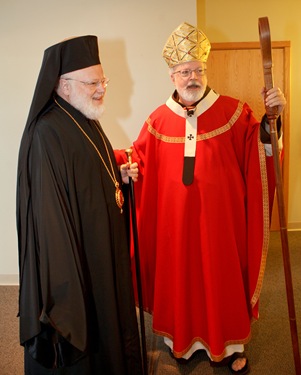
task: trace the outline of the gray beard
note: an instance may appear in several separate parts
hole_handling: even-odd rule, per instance
[[[91,120],[99,120],[103,114],[105,110],[105,106],[103,104],[99,106],[94,105],[91,103],[87,102],[83,103],[82,100],[76,100],[71,103],[70,104],[79,111],[87,118]]]
[[[191,92],[190,91],[186,89],[181,92],[181,96],[185,101],[190,102],[195,102],[201,99],[204,94],[205,90],[205,87],[204,89],[200,88],[199,90]]]
[[[93,120],[99,120],[103,114],[105,110],[104,104],[100,106],[96,107],[89,106],[91,107],[83,109],[81,111],[86,118]]]

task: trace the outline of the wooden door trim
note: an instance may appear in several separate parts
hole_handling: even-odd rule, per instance
[[[260,43],[258,42],[232,42],[214,43],[215,42],[211,43],[211,50],[228,50],[247,49],[260,49]],[[272,41],[271,44],[272,48],[290,48],[291,44],[290,41]]]

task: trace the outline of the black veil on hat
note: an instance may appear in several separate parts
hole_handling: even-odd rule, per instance
[[[35,90],[26,126],[28,128],[31,124],[45,108],[47,104],[52,98],[53,91],[57,83],[59,77],[63,74],[95,65],[100,64],[97,37],[95,36],[88,35],[65,40],[46,49],[44,53],[44,57]]]
[[[44,55],[34,94],[26,124],[21,143],[19,154],[19,161],[25,160],[31,142],[35,124],[40,114],[46,110],[49,105],[53,102],[53,93],[58,81],[58,78],[63,74],[91,66],[100,64],[97,36],[88,35],[67,39],[46,49]]]
[[[53,94],[59,78],[62,74],[100,64],[97,37],[90,35],[67,39],[50,47],[45,50],[41,68],[36,85],[29,113],[23,134],[20,146],[17,176],[17,200],[16,204],[17,216],[17,228],[23,231],[26,230],[26,223],[28,215],[28,205],[31,193],[30,188],[28,166],[28,158],[35,127],[39,116],[46,111],[49,106],[53,103]],[[22,233],[19,237],[19,249],[21,256],[20,262],[23,263],[26,252],[26,233]],[[22,278],[22,271],[20,274],[20,282]]]

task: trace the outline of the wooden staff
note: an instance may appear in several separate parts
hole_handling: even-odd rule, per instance
[[[136,279],[138,299],[139,309],[140,323],[141,341],[142,351],[143,373],[144,375],[148,375],[147,362],[146,340],[145,333],[145,329],[144,316],[143,303],[142,288],[140,267],[139,248],[138,237],[135,200],[134,187],[133,181],[131,177],[129,177],[130,189],[130,197],[131,211],[132,225],[134,248],[135,265],[136,273]],[[132,164],[132,149],[126,149],[125,152],[126,153],[128,162]]]
[[[280,229],[282,248],[286,287],[287,300],[289,316],[291,336],[292,340],[294,358],[296,375],[301,375],[301,367],[299,346],[296,319],[294,299],[290,261],[285,211],[281,167],[280,169],[279,155],[278,138],[276,121],[278,116],[278,107],[266,107],[266,112],[269,124],[275,173],[277,198],[278,205]],[[267,16],[259,19],[258,23],[262,56],[265,87],[266,92],[274,86],[273,81],[272,66],[273,68],[269,23]]]

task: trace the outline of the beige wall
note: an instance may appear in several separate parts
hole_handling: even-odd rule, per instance
[[[182,0],[165,1],[157,0],[148,1],[134,0],[52,0],[48,2],[40,0],[14,0],[1,2],[0,13],[0,48],[1,52],[0,119],[1,128],[0,147],[0,170],[1,174],[0,197],[0,284],[16,282],[18,267],[15,216],[15,195],[17,156],[20,140],[24,127],[45,48],[70,36],[92,34],[99,36],[100,54],[105,73],[111,79],[106,98],[106,109],[102,124],[114,147],[128,147],[136,138],[145,119],[154,108],[165,101],[173,88],[169,78],[166,64],[161,56],[162,49],[167,38],[172,30],[185,20],[191,23],[196,24],[196,0],[185,0],[185,7]]]
[[[234,42],[259,41],[258,30],[258,18],[263,17],[268,17],[269,21],[272,41],[291,41],[291,82],[290,105],[290,151],[288,219],[288,229],[301,229],[301,175],[300,171],[301,163],[301,113],[299,101],[301,97],[301,76],[299,62],[301,58],[301,25],[300,21],[301,7],[301,2],[298,0],[288,0],[284,3],[279,0],[258,0],[250,1],[228,0],[197,0],[197,13],[198,25],[206,34],[211,42]]]
[[[230,0],[187,0],[184,7],[182,0],[145,2],[140,0],[91,0],[87,2],[80,0],[52,0],[49,4],[39,0],[14,0],[1,2],[0,23],[1,74],[0,97],[0,171],[1,175],[0,194],[0,284],[5,280],[15,280],[17,272],[17,249],[15,223],[15,191],[17,156],[20,139],[24,126],[41,62],[44,49],[68,36],[92,33],[100,38],[101,57],[106,73],[111,79],[106,102],[107,111],[102,123],[115,148],[126,146],[135,139],[144,120],[151,110],[164,101],[173,89],[167,74],[167,67],[160,55],[168,34],[180,23],[186,21],[196,25],[198,15],[198,24],[208,35],[212,42],[245,41],[258,40],[257,23],[258,17],[269,16],[273,40],[292,40],[291,117],[291,130],[289,226],[301,229],[301,202],[299,196],[301,185],[299,169],[301,164],[300,132],[301,127],[297,101],[301,93],[301,79],[300,70],[297,66],[301,32],[301,27],[298,17],[301,12],[300,0],[286,0],[287,9],[281,1],[261,0],[248,1]]]

